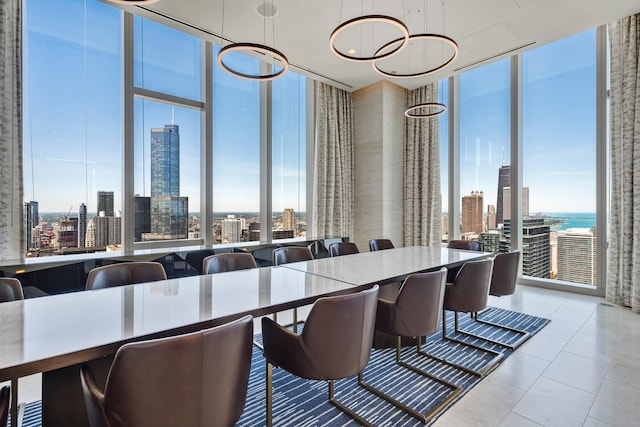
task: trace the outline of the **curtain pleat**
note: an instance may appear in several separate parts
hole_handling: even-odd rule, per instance
[[[437,118],[405,118],[404,153],[404,242],[405,246],[420,245],[440,245],[442,232],[441,221],[440,151],[439,127]],[[437,86],[432,84],[414,90],[406,92],[406,105],[410,106],[427,102],[438,102]]]
[[[316,133],[315,148],[313,215],[313,237],[317,238],[340,237],[351,237],[353,232],[353,198],[354,188],[353,173],[354,163],[353,159],[354,139],[352,97],[350,93],[320,82],[315,82]]]
[[[640,91],[640,13],[613,23],[609,26],[609,33],[611,57],[610,82],[610,175],[611,182],[609,247],[606,298],[611,302],[630,307],[636,312],[640,312]]]
[[[0,128],[0,261],[22,261],[24,256],[25,242],[25,235],[23,223],[22,143],[22,112],[21,75],[22,63],[21,41],[22,37],[21,6],[21,0],[7,0],[0,2]]]

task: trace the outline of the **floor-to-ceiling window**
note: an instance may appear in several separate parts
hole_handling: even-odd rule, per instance
[[[28,256],[55,255],[72,252],[120,251],[146,247],[170,247],[199,244],[229,244],[269,239],[260,230],[274,230],[273,239],[306,237],[306,159],[307,153],[306,78],[293,72],[273,82],[258,82],[237,78],[221,70],[214,61],[219,47],[211,36],[166,20],[157,23],[154,16],[141,9],[136,17],[98,0],[60,1],[26,0],[24,26],[24,136],[25,222]],[[236,70],[256,74],[264,64],[251,56],[231,54],[224,60]],[[265,117],[272,118],[270,131],[265,131]],[[271,212],[261,212],[268,199]],[[265,162],[265,146],[271,154]]]
[[[122,51],[122,11],[96,1],[64,0],[53,2],[43,0],[30,0],[25,3],[23,32],[23,115],[24,137],[23,168],[25,201],[26,256],[30,257],[100,250],[120,245],[120,216],[122,192]]]
[[[596,30],[594,29],[528,51],[523,54],[523,191],[523,275],[551,279],[595,286],[597,281],[596,190]]]
[[[468,240],[479,240],[483,242],[486,250],[492,252],[499,252],[501,247],[508,247],[510,236],[510,163],[510,63],[508,58],[460,74],[460,137],[459,167],[460,211],[460,238]]]
[[[449,184],[448,179],[449,167],[449,132],[448,130],[449,110],[438,116],[438,123],[440,134],[440,161],[441,183],[441,200],[442,214],[441,218],[442,226],[442,241],[447,242],[450,238],[448,233],[449,225],[448,198]],[[447,104],[447,99],[449,87],[449,82],[446,78],[438,82],[438,92],[439,102]]]

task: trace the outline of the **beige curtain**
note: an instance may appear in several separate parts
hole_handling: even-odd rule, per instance
[[[640,72],[640,13],[613,23],[609,27],[609,33],[611,57],[610,84],[610,174],[611,178],[609,258],[606,297],[609,301],[629,307],[640,313]]]
[[[21,261],[24,255],[23,198],[22,167],[22,149],[21,48],[22,29],[21,24],[21,0],[3,0],[0,4],[0,36],[1,40],[0,51],[0,145],[0,261]]]
[[[354,164],[353,155],[354,139],[352,97],[350,93],[344,91],[323,83],[315,82],[316,135],[315,144],[314,188],[313,201],[313,236],[317,238],[340,237],[351,237],[353,230],[353,201],[354,187],[353,174]]]
[[[441,217],[442,213],[441,204],[440,171],[440,146],[438,122],[438,118],[405,118],[404,153],[404,246],[419,245],[440,245],[441,239]],[[438,102],[437,84],[431,84],[406,93],[406,106],[412,106],[420,103],[431,102]]]

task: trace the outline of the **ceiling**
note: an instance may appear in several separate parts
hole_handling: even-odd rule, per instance
[[[640,0],[445,0],[362,1],[326,0],[321,1],[301,0],[160,0],[144,7],[122,6],[128,10],[148,16],[164,17],[187,23],[193,27],[234,42],[253,42],[273,47],[286,55],[294,70],[312,74],[316,78],[347,90],[352,91],[385,79],[407,88],[412,89],[483,63],[584,31],[640,11]],[[410,34],[431,33],[446,34],[459,44],[459,55],[449,67],[428,76],[406,79],[385,77],[375,72],[371,64],[343,60],[334,55],[329,48],[329,39],[332,32],[339,24],[355,17],[372,14],[386,15],[399,19],[408,27]],[[439,42],[412,39],[411,43],[396,56],[379,62],[378,66],[385,71],[396,74],[408,74],[435,67],[453,54],[452,48]],[[336,46],[341,50],[356,49],[356,55],[370,55],[390,40],[400,37],[401,33],[387,24],[363,24],[347,30],[336,39]],[[261,17],[255,9],[264,2],[277,8],[277,14],[272,18]]]

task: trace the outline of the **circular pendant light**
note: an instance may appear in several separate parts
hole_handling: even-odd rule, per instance
[[[404,115],[408,118],[427,118],[439,116],[447,111],[447,106],[441,103],[431,102],[426,102],[428,103],[423,103],[412,106],[405,110]],[[416,111],[424,108],[436,108],[437,110],[433,112],[429,113],[420,113]]]
[[[384,76],[394,78],[413,78],[425,76],[441,70],[445,68],[453,62],[457,57],[459,53],[459,48],[457,43],[452,38],[438,34],[426,33],[422,34],[409,35],[409,40],[436,40],[448,45],[452,48],[453,53],[449,59],[445,61],[439,66],[414,73],[401,74],[388,72],[381,69],[377,64],[378,60],[374,61],[372,65],[375,71]],[[397,43],[401,43],[403,39],[399,38],[386,44],[376,51],[375,55],[379,54],[387,49]]]
[[[287,73],[289,69],[289,63],[285,55],[278,51],[265,45],[250,43],[233,43],[222,48],[217,55],[217,63],[223,70],[237,77],[249,80],[264,81],[268,81],[276,79]],[[232,52],[253,52],[263,54],[271,57],[282,64],[282,69],[273,73],[264,75],[258,74],[250,74],[244,73],[232,68],[224,62],[223,57]]]
[[[366,15],[351,19],[341,24],[332,31],[329,42],[331,51],[337,56],[348,61],[361,62],[369,62],[388,58],[398,53],[407,45],[409,38],[409,34],[407,26],[400,20],[389,16],[381,15]],[[380,49],[373,56],[365,57],[359,57],[339,51],[335,45],[335,41],[338,36],[347,29],[358,25],[362,25],[367,23],[378,23],[387,24],[397,28],[402,32],[403,36],[393,41],[399,43],[395,48],[381,54]],[[388,42],[385,46],[389,46]]]

